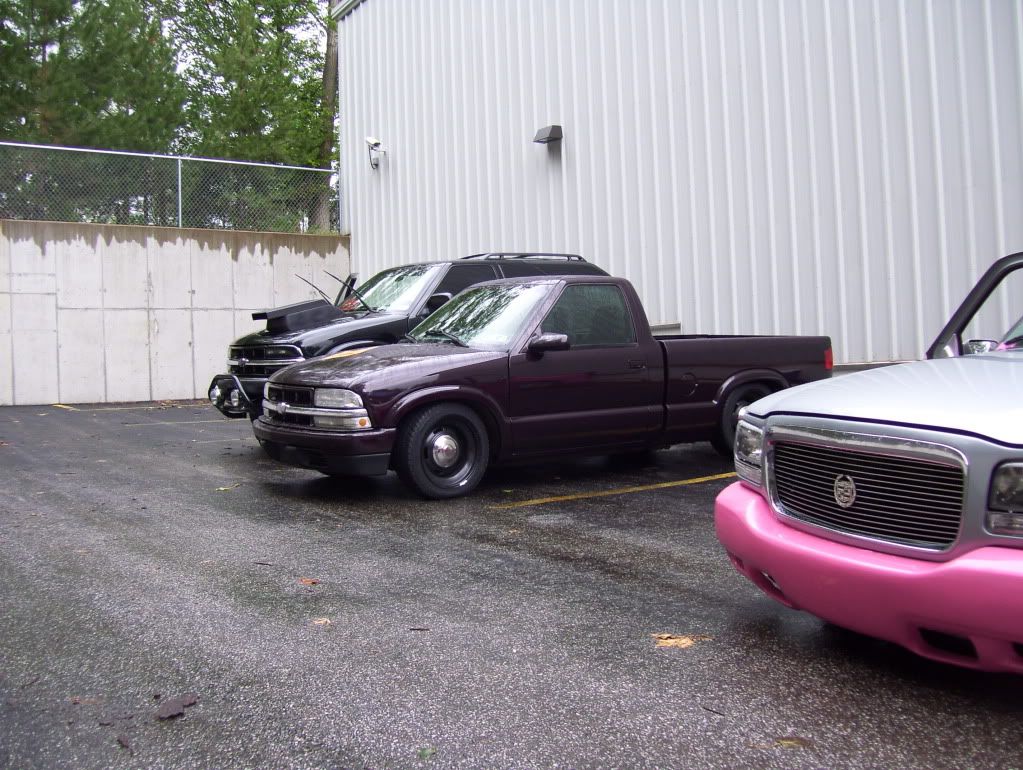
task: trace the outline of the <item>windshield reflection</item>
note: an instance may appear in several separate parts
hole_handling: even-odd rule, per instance
[[[380,311],[407,312],[428,283],[432,281],[435,275],[442,266],[438,264],[404,266],[387,270],[373,276],[365,284],[356,287],[365,304],[357,297],[353,295],[340,304],[340,309],[344,311],[355,311],[369,309]]]
[[[495,350],[508,350],[537,305],[547,294],[551,284],[508,284],[496,286],[483,286],[463,292],[443,306],[412,331],[408,337],[417,342],[436,341]]]

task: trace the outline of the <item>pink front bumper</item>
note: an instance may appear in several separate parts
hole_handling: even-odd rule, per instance
[[[717,535],[738,570],[776,600],[852,630],[899,644],[925,657],[984,670],[1023,672],[1023,550],[985,546],[948,562],[938,563],[891,555],[832,542],[789,527],[776,516],[762,496],[735,482],[718,495],[714,509]],[[977,656],[953,653],[932,645],[935,635],[921,635],[921,629],[972,641]]]

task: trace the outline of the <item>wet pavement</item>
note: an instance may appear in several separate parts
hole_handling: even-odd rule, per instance
[[[410,768],[421,767],[1022,768],[1023,678],[962,670],[922,660],[896,647],[850,634],[774,603],[733,571],[713,534],[712,503],[732,468],[704,444],[640,456],[491,471],[474,495],[451,502],[424,502],[393,477],[344,482],[275,464],[261,454],[247,421],[227,421],[204,405],[0,408],[0,768]]]

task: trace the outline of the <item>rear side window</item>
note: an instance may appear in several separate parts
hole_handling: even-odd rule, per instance
[[[543,333],[559,333],[568,335],[569,342],[573,347],[588,346],[618,346],[636,343],[636,332],[623,295],[618,286],[602,284],[581,284],[567,286],[542,323],[541,329]]]
[[[435,290],[436,293],[449,293],[453,296],[468,287],[477,283],[494,280],[499,277],[491,265],[481,264],[453,264]]]

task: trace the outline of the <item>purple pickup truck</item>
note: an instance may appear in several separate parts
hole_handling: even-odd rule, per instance
[[[742,406],[777,390],[830,376],[832,357],[829,337],[694,335],[654,338],[634,288],[624,278],[574,275],[493,281],[462,292],[411,331],[403,343],[337,353],[290,366],[273,374],[265,388],[262,415],[252,425],[265,452],[279,461],[333,475],[380,475],[394,468],[404,482],[428,498],[453,498],[473,490],[490,464],[657,448],[688,441],[709,440],[721,451],[731,453],[737,415]]]
[[[735,437],[735,466],[740,479],[716,498],[716,532],[736,569],[779,603],[814,614],[841,627],[894,642],[928,658],[980,669],[1023,673],[1023,318],[1011,325],[1003,319],[1020,315],[1023,252],[997,260],[981,278],[931,346],[926,360],[856,373],[766,397],[743,410]]]

